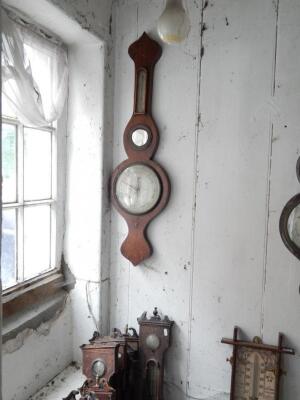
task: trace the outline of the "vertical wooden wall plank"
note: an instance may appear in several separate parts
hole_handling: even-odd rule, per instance
[[[132,115],[133,107],[133,93],[134,71],[132,61],[128,55],[128,47],[133,41],[137,39],[137,12],[138,6],[137,2],[128,0],[118,2],[116,9],[116,26],[114,55],[115,59],[115,87],[114,110],[114,138],[113,169],[126,158],[126,154],[123,148],[123,133],[127,123]],[[120,246],[127,234],[127,227],[125,221],[112,209],[111,239],[111,303],[110,320],[111,328],[116,327],[122,328],[128,323],[129,303],[130,276],[132,265],[120,254]]]
[[[297,0],[281,0],[278,14],[275,1],[210,0],[206,1],[186,1],[193,27],[185,44],[177,46],[163,45],[163,55],[155,70],[153,114],[161,133],[161,142],[155,159],[165,167],[171,177],[172,189],[170,203],[162,214],[150,224],[149,233],[154,249],[154,255],[140,266],[134,267],[120,255],[119,248],[127,233],[127,227],[119,215],[112,213],[111,324],[122,327],[126,323],[137,327],[136,318],[145,310],[151,311],[155,306],[175,320],[173,344],[167,358],[166,399],[179,400],[191,398],[227,398],[230,384],[230,365],[225,362],[232,349],[219,343],[222,336],[231,336],[234,324],[240,325],[249,337],[262,333],[266,341],[276,342],[278,330],[285,331],[294,346],[299,346],[299,313],[297,289],[299,284],[299,264],[281,243],[278,232],[279,215],[284,204],[299,188],[293,171],[299,148],[297,141],[300,116],[298,112],[300,91],[298,75],[300,58],[299,5]],[[115,60],[116,64],[114,166],[126,158],[122,144],[123,131],[132,113],[134,66],[127,53],[128,47],[144,30],[157,39],[156,23],[165,3],[158,0],[119,0],[117,7]],[[299,357],[292,361],[285,400],[296,400],[298,391]],[[201,50],[202,4],[206,5],[203,14],[206,29],[203,33],[203,50]],[[276,71],[276,84],[274,97],[274,75]],[[277,42],[277,13],[279,17]]]
[[[193,303],[190,375],[189,395],[202,398],[229,391],[231,367],[225,360],[231,350],[220,343],[221,336],[231,336],[234,325],[240,326],[250,337],[259,334],[261,323],[262,285],[263,281],[266,204],[268,196],[268,160],[270,136],[270,121],[269,102],[271,94],[273,75],[272,70],[276,14],[272,0],[246,2],[227,0],[219,2],[210,2],[204,12],[204,19],[207,29],[204,33],[200,94],[200,125],[198,153],[198,179],[196,204],[195,231]]]
[[[300,273],[299,261],[286,249],[280,237],[278,224],[280,215],[285,204],[294,195],[300,192],[300,186],[295,173],[296,162],[300,154],[300,11],[300,3],[296,0],[279,0],[278,19],[278,35],[276,57],[275,91],[273,101],[274,112],[273,121],[273,141],[271,162],[270,191],[269,227],[264,307],[264,321],[263,330],[265,340],[275,342],[277,334],[280,330],[286,335],[288,343],[296,349],[296,357],[285,357],[285,365],[288,372],[287,378],[283,378],[284,389],[283,398],[287,400],[292,400],[299,398],[300,388],[299,376],[300,366],[300,342],[299,338],[300,326],[300,299],[299,295]]]
[[[1,292],[0,301],[0,334],[2,338],[2,288],[1,267],[1,261],[0,263],[0,294]],[[2,339],[0,342],[0,400],[2,400]],[[1,123],[0,130],[0,171],[2,177],[2,125]],[[0,191],[0,200],[1,204],[0,217],[0,226],[2,226],[2,186],[1,184]],[[0,66],[0,90],[2,94],[2,66]],[[1,95],[0,102],[0,113],[2,117],[2,97]],[[0,46],[0,57],[2,60],[2,46]],[[2,232],[0,232],[0,243],[2,239]],[[1,16],[2,8],[0,8],[0,18],[1,20]],[[1,255],[1,245],[0,247],[0,257]],[[0,7],[2,2],[1,0],[0,0]]]
[[[158,306],[162,312],[167,314],[176,321],[173,332],[172,351],[168,354],[166,362],[167,370],[165,387],[166,397],[175,400],[182,400],[186,390],[186,373],[188,358],[190,315],[189,309],[190,303],[191,255],[193,192],[195,173],[194,155],[195,151],[195,134],[197,122],[198,72],[200,61],[200,35],[201,1],[197,2],[188,2],[188,9],[191,20],[192,27],[188,40],[179,46],[169,46],[162,43],[163,55],[156,68],[153,104],[153,114],[160,131],[160,144],[155,159],[165,167],[170,177],[172,188],[170,202],[165,211],[149,225],[149,232],[154,248],[154,255],[135,271],[131,275],[130,300],[130,314],[132,323],[143,308],[150,311],[154,306]],[[164,1],[139,1],[139,36],[145,30],[159,41],[156,29],[157,21],[163,10]],[[136,298],[144,298],[142,303],[137,302]]]
[[[112,225],[113,229],[112,268],[112,297],[111,322],[120,325],[125,318],[130,325],[137,326],[136,318],[145,310],[151,312],[156,305],[161,311],[176,320],[173,338],[172,351],[167,359],[167,398],[171,395],[173,400],[181,400],[185,393],[189,321],[189,315],[191,246],[194,169],[195,131],[197,122],[196,107],[200,28],[199,21],[201,10],[196,1],[188,6],[193,24],[189,40],[180,46],[171,46],[163,45],[163,54],[156,67],[154,81],[153,114],[158,126],[161,136],[159,148],[155,158],[168,172],[172,185],[172,192],[169,204],[163,213],[150,224],[148,233],[154,248],[154,255],[138,267],[132,267],[120,254],[119,249],[127,230],[120,217],[113,213]],[[124,157],[122,139],[123,131],[132,111],[134,66],[127,54],[128,47],[134,39],[135,28],[135,16],[138,22],[138,36],[145,31],[157,40],[156,24],[164,5],[161,1],[143,1],[136,2],[119,2],[118,9],[116,56],[116,101],[115,116],[116,126],[114,165],[118,164]]]

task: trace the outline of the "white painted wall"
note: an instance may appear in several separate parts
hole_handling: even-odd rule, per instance
[[[2,400],[2,341],[0,341],[0,400]],[[2,296],[0,296],[0,334],[2,331]],[[0,270],[0,292],[2,292],[2,286],[1,267]],[[0,75],[0,87],[2,93],[2,71],[0,66],[1,77]],[[2,116],[2,95],[0,98],[0,113]],[[1,205],[2,203],[2,186],[0,189],[0,193]],[[1,206],[0,216],[1,226],[2,224],[2,208]],[[2,138],[2,125],[1,123],[0,132]],[[0,48],[0,54],[2,60],[2,48]],[[0,9],[0,18],[2,18],[1,15],[2,11]],[[0,249],[0,253],[1,255],[1,251]],[[1,234],[0,237],[1,239]]]
[[[70,73],[69,101],[68,156],[66,211],[65,259],[76,279],[75,289],[71,291],[73,323],[73,348],[76,360],[81,361],[81,351],[78,347],[89,339],[94,330],[98,330],[100,318],[100,297],[101,275],[100,267],[101,257],[101,230],[102,184],[101,180],[102,158],[102,146],[103,128],[102,124],[103,68],[103,45],[72,47],[69,56],[71,68]]]
[[[25,400],[46,384],[69,364],[72,359],[72,321],[71,316],[70,301],[68,300],[64,309],[58,316],[49,322],[42,324],[37,330],[28,329],[19,334],[16,339],[6,342],[2,348],[3,352],[2,363],[3,361],[2,380],[3,384],[2,391],[4,400]]]
[[[87,1],[51,0],[59,9],[107,42],[106,46],[98,41],[88,46],[72,46],[70,58],[73,62],[70,88],[73,98],[70,108],[69,145],[65,252],[67,261],[78,280],[71,304],[53,325],[46,336],[30,335],[19,350],[4,356],[4,400],[22,400],[37,388],[36,382],[42,385],[74,357],[80,359],[78,345],[86,341],[95,327],[86,300],[86,287],[96,322],[107,332],[109,282],[111,283],[110,326],[124,327],[126,323],[136,326],[136,317],[155,306],[175,320],[173,344],[167,358],[166,400],[225,398],[229,390],[230,366],[224,362],[232,349],[219,343],[222,336],[231,336],[234,324],[238,324],[249,338],[260,333],[266,342],[276,343],[278,330],[287,334],[287,343],[295,347],[297,356],[285,360],[289,374],[284,380],[284,400],[296,400],[300,395],[299,318],[299,262],[284,248],[278,233],[279,216],[285,202],[300,189],[294,172],[299,150],[299,103],[300,29],[299,25],[300,7],[298,0],[279,0],[278,19],[276,5],[272,0],[211,0],[202,12],[202,1],[187,1],[193,28],[185,44],[175,47],[163,46],[163,56],[156,68],[155,76],[153,114],[160,129],[161,139],[156,158],[168,171],[172,184],[172,194],[168,208],[149,226],[149,236],[154,246],[154,255],[142,265],[136,268],[120,255],[119,248],[126,235],[127,228],[120,216],[113,211],[111,235],[109,225],[110,216],[106,185],[109,171],[125,158],[122,142],[123,131],[131,115],[133,100],[133,64],[127,53],[128,46],[145,30],[156,39],[155,24],[164,7],[161,0],[121,0],[116,2],[114,58],[105,63],[106,77],[102,75],[102,58],[111,56],[110,28],[111,2]],[[110,119],[112,104],[113,61],[115,61],[115,86],[114,119]],[[113,159],[111,149],[113,124],[115,125]],[[18,370],[25,358],[26,375]],[[201,40],[201,25],[204,21],[207,27]],[[17,388],[12,387],[17,377],[22,376]],[[35,380],[43,365],[43,375]],[[26,382],[32,384],[23,392]],[[201,58],[201,45],[205,52]]]
[[[300,190],[295,175],[295,163],[299,155],[300,101],[300,3],[296,0],[252,0],[209,0],[206,8],[202,10],[203,1],[187,1],[192,27],[188,40],[178,47],[163,46],[163,55],[155,70],[153,114],[161,133],[161,142],[155,159],[168,170],[172,185],[171,199],[166,209],[149,227],[149,236],[154,248],[154,255],[138,267],[133,267],[120,253],[119,248],[127,233],[126,224],[116,212],[112,213],[111,288],[111,326],[137,325],[136,318],[145,310],[151,311],[155,306],[175,320],[173,345],[167,357],[166,400],[225,398],[230,386],[230,365],[225,361],[231,352],[230,346],[220,344],[221,336],[232,337],[233,325],[239,325],[249,339],[260,334],[266,342],[276,344],[279,330],[285,333],[287,343],[295,348],[298,355],[284,359],[289,373],[283,380],[283,400],[294,400],[300,397],[300,352],[299,263],[286,249],[279,236],[278,223],[281,210],[289,198]],[[128,47],[144,30],[156,38],[155,25],[165,3],[159,0],[117,1],[116,12],[115,70],[114,166],[126,158],[122,142],[124,129],[132,113],[134,65],[127,53]],[[203,22],[207,28],[201,37]]]

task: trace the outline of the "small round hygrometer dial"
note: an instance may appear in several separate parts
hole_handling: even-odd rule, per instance
[[[137,215],[145,213],[151,210],[157,203],[160,197],[161,191],[161,186],[159,178],[153,169],[146,165],[142,164],[135,164],[128,167],[123,171],[122,171],[117,180],[116,187],[116,196],[121,207],[132,214]]]
[[[103,377],[106,371],[106,366],[105,362],[101,359],[98,359],[94,361],[92,365],[92,372],[95,377],[99,378]]]

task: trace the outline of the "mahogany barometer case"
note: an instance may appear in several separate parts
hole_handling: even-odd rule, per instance
[[[151,111],[154,68],[162,53],[160,45],[145,33],[129,47],[129,54],[135,65],[135,78],[134,109],[133,114],[125,130],[123,140],[128,159],[122,162],[114,171],[111,178],[111,197],[113,205],[126,221],[128,226],[128,235],[121,247],[122,254],[136,266],[152,254],[152,247],[146,235],[146,229],[151,220],[161,212],[168,202],[170,191],[169,179],[165,171],[153,158],[159,144],[159,133]]]

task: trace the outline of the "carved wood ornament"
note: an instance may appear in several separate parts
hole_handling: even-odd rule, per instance
[[[111,178],[111,197],[113,205],[126,221],[128,226],[128,235],[121,247],[122,254],[136,266],[152,255],[152,247],[146,236],[146,230],[149,223],[161,212],[168,202],[170,191],[170,183],[167,175],[163,168],[152,159],[157,149],[159,141],[159,132],[151,113],[154,68],[162,53],[160,45],[145,33],[129,47],[129,54],[135,65],[135,85],[133,114],[125,129],[123,140],[128,159],[122,162],[114,171]]]

